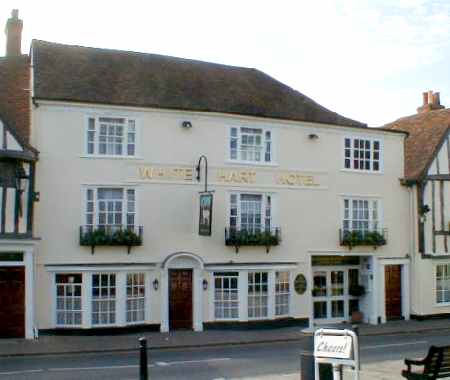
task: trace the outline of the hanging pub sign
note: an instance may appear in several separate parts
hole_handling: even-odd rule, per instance
[[[204,236],[211,236],[212,217],[213,205],[213,194],[209,192],[200,194],[200,200],[199,205],[200,203],[199,222],[199,235]]]

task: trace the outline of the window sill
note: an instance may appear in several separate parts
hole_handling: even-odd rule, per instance
[[[242,161],[238,160],[233,160],[229,159],[225,161],[225,164],[231,165],[248,166],[252,166],[271,167],[278,167],[279,165],[278,163],[272,162],[267,163],[265,162]]]
[[[356,173],[361,174],[378,175],[383,175],[384,173],[382,170],[378,171],[361,170],[353,169],[340,169],[341,172]]]
[[[444,307],[450,307],[450,302],[447,302],[443,303],[435,303],[434,306],[435,307],[439,308]]]
[[[145,159],[141,156],[126,156],[106,155],[90,155],[84,154],[86,155],[82,155],[78,156],[81,158],[96,159],[104,159],[123,160],[141,160]]]

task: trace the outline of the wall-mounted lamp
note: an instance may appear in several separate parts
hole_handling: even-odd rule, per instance
[[[205,279],[204,278],[202,284],[203,286],[203,290],[206,291],[208,287],[208,281]]]
[[[22,166],[18,166],[16,170],[16,186],[17,190],[21,193],[25,191],[27,182],[29,178],[26,173],[23,167]]]
[[[319,138],[319,136],[317,134],[313,133],[312,133],[308,135],[308,138],[311,140],[315,140]]]
[[[189,121],[183,121],[182,123],[182,127],[185,129],[189,129],[192,128],[192,123]]]
[[[158,279],[155,279],[153,282],[153,287],[155,291],[157,291],[159,287],[159,283]]]

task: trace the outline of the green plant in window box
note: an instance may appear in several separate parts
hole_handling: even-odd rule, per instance
[[[130,252],[130,247],[142,245],[142,239],[141,235],[136,233],[133,229],[127,229],[114,231],[114,232],[103,229],[94,229],[85,232],[81,229],[80,238],[80,245],[85,246],[90,246],[93,254],[96,246],[125,246],[129,247],[128,252]]]
[[[281,241],[279,231],[276,227],[276,229],[259,231],[251,231],[230,229],[227,233],[226,229],[226,237],[225,241],[226,245],[235,247],[237,253],[240,246],[265,246],[268,253],[269,247],[278,245]]]
[[[386,240],[383,234],[377,231],[369,231],[365,232],[359,231],[344,231],[341,245],[347,246],[351,249],[356,246],[367,245],[375,247],[381,246],[386,244]]]

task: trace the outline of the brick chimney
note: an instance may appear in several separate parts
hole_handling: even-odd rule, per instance
[[[11,16],[7,21],[5,29],[6,39],[6,56],[21,56],[21,41],[22,37],[23,21],[18,18],[19,12],[17,9],[13,9]]]
[[[429,112],[433,110],[443,109],[445,108],[444,106],[440,104],[440,93],[438,92],[434,93],[430,90],[431,91],[425,92],[423,94],[423,102],[422,106],[418,107],[417,110],[418,113],[422,113]]]

